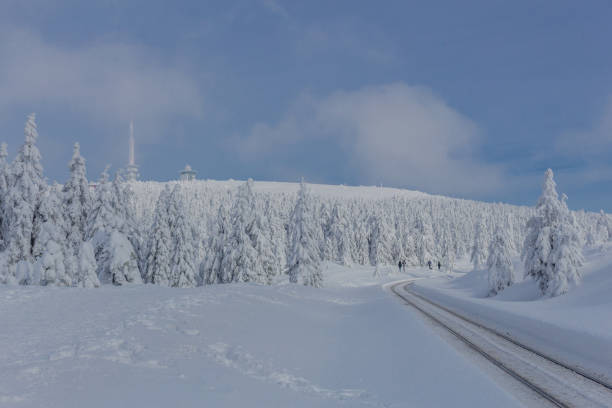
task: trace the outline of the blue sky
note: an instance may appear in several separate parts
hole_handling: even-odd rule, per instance
[[[127,133],[130,118],[135,122],[138,161],[143,179],[172,180],[187,162],[204,178],[295,181],[304,176],[307,181],[338,184],[398,186],[461,197],[532,205],[537,200],[545,168],[552,167],[571,208],[612,211],[612,64],[612,5],[606,1],[427,1],[201,1],[28,1],[3,0],[0,9],[0,138],[8,142],[11,156],[21,143],[25,118],[30,111],[37,112],[43,161],[48,179],[64,181],[74,141],[80,141],[90,177],[95,179],[107,163],[120,168],[127,160]]]

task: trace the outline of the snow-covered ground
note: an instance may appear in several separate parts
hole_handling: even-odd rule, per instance
[[[303,407],[436,407],[454,405],[477,407],[507,407],[520,405],[516,399],[500,388],[470,361],[433,333],[427,323],[381,288],[381,283],[424,274],[399,275],[394,268],[381,268],[375,278],[371,267],[344,268],[328,264],[325,271],[326,287],[322,289],[286,284],[271,286],[237,284],[178,289],[141,285],[119,287],[105,286],[98,289],[0,286],[0,405],[4,407],[124,407],[128,406]]]
[[[527,279],[508,288],[496,296],[488,298],[487,271],[476,271],[458,275],[453,279],[445,277],[417,281],[413,289],[436,302],[507,334],[523,343],[573,366],[578,367],[610,383],[612,379],[612,244],[602,248],[587,250],[585,254],[586,263],[581,269],[583,283],[562,296],[551,298],[542,298],[534,281]],[[518,258],[515,262],[515,270],[522,270]],[[463,265],[467,271],[468,265]]]

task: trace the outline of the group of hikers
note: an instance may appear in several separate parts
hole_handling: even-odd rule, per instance
[[[401,273],[403,269],[405,272],[406,264],[406,260],[404,259],[398,261],[398,267]],[[429,269],[432,270],[433,268],[433,264],[431,260],[430,259],[427,263]],[[442,269],[441,268],[441,262],[439,261],[438,260],[437,265],[438,270]]]

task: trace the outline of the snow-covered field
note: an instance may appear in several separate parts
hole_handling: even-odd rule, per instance
[[[266,286],[244,284],[216,285],[186,289],[159,287],[155,285],[107,286],[96,289],[0,286],[0,405],[4,407],[167,407],[235,407],[239,406],[258,407],[440,407],[458,403],[472,407],[505,407],[520,405],[514,398],[495,384],[471,362],[434,334],[421,318],[382,289],[381,283],[422,274],[398,275],[393,268],[381,269],[375,278],[371,267],[345,268],[327,264],[325,274],[327,287],[322,289],[286,284]]]

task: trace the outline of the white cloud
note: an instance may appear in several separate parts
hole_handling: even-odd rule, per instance
[[[610,97],[600,116],[596,122],[590,129],[577,131],[571,131],[563,133],[557,140],[555,146],[555,153],[567,156],[575,157],[586,158],[604,155],[608,156],[612,148],[612,97]]]
[[[286,19],[290,17],[285,7],[277,0],[262,0],[262,4],[264,8],[265,8],[272,13]]]
[[[247,136],[234,141],[234,145],[247,157],[272,157],[276,154],[291,150],[293,145],[311,140],[323,140],[340,147],[346,155],[337,160],[347,160],[350,167],[364,182],[371,183],[411,187],[427,191],[464,195],[489,193],[501,187],[501,169],[484,163],[476,157],[480,142],[478,126],[469,119],[457,112],[426,88],[409,86],[401,83],[369,87],[350,92],[337,92],[319,100],[303,95],[275,126],[264,123],[255,124]]]
[[[539,155],[538,159],[542,161],[550,161],[565,162],[570,164],[570,168],[563,170],[567,173],[570,184],[584,186],[584,184],[612,180],[612,167],[609,159],[612,152],[612,96],[611,96],[595,123],[588,129],[568,131],[560,135],[555,141],[552,149]]]
[[[136,120],[143,131],[139,135],[155,141],[163,133],[167,121],[176,116],[199,117],[204,110],[204,101],[200,87],[190,74],[179,66],[157,58],[151,50],[141,46],[113,42],[89,44],[85,46],[69,47],[48,42],[36,33],[8,27],[0,31],[0,112],[21,107],[28,111],[41,107],[50,108],[54,107],[79,113],[101,124],[126,124],[131,119]]]

